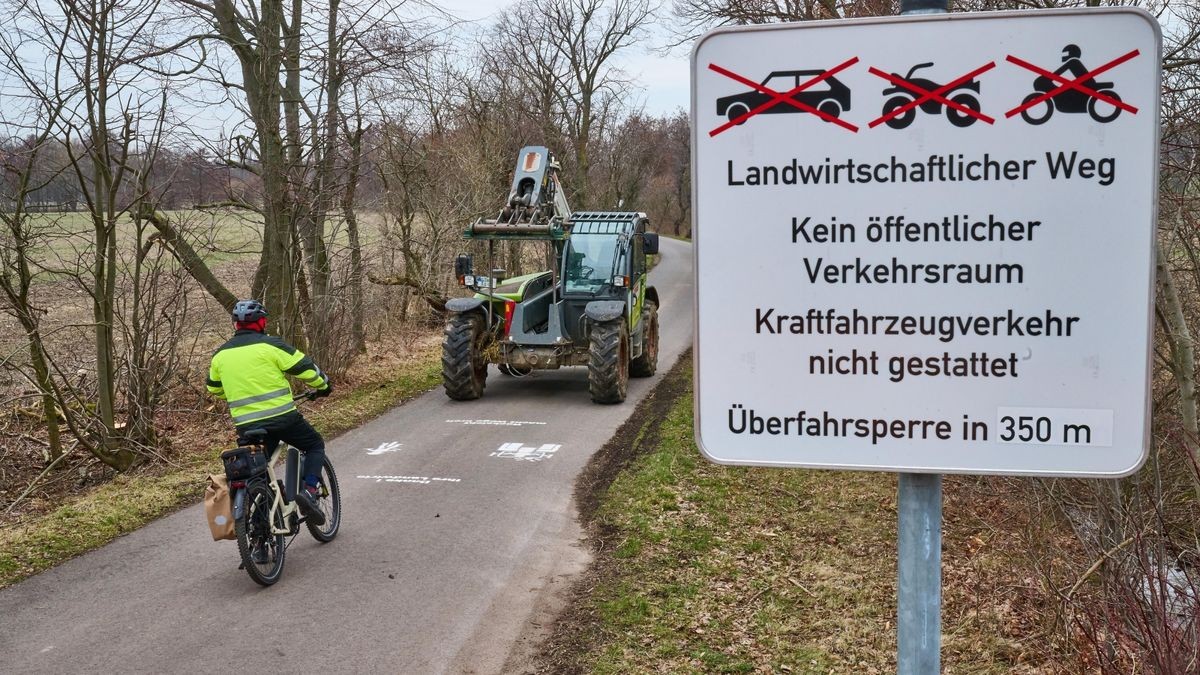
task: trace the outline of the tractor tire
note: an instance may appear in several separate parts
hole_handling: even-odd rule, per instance
[[[647,300],[644,307],[642,320],[645,332],[643,339],[643,350],[640,356],[632,360],[630,367],[630,376],[635,377],[649,377],[654,375],[657,369],[659,342],[659,324],[656,304]]]
[[[626,397],[630,368],[628,331],[626,322],[623,317],[616,320],[593,324],[590,336],[588,372],[589,390],[593,401],[602,404],[613,404],[623,402]]]
[[[481,397],[485,386],[487,373],[487,363],[482,354],[482,350],[485,337],[482,317],[475,314],[455,314],[449,318],[444,331],[442,366],[443,385],[447,396],[454,400],[473,400]]]

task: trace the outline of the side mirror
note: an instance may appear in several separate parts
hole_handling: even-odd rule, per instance
[[[463,276],[468,276],[473,274],[473,257],[469,254],[459,254],[455,261],[455,276],[461,280]]]
[[[654,255],[659,253],[659,235],[656,233],[643,233],[643,242],[644,240],[643,251],[645,255]]]

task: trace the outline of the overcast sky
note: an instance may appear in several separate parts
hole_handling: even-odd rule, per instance
[[[639,87],[639,102],[643,104],[647,113],[655,115],[668,114],[678,109],[689,110],[689,52],[687,48],[678,48],[666,56],[657,49],[667,42],[664,28],[660,25],[653,27],[650,42],[629,48],[618,64]],[[440,0],[436,3],[445,11],[467,21],[476,21],[486,25],[488,18],[501,11],[511,3],[504,0]],[[670,20],[668,5],[659,10],[658,17],[664,23]],[[531,20],[532,25],[536,25],[536,20]]]

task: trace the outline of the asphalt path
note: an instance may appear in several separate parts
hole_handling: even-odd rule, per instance
[[[450,402],[438,388],[327,444],[343,491],[343,523],[336,541],[321,546],[303,530],[288,549],[284,577],[273,588],[259,588],[239,567],[235,541],[212,542],[199,504],[157,521],[106,546],[0,592],[0,673],[124,672],[129,673],[219,672],[224,670],[419,673],[504,671],[518,643],[587,560],[572,500],[573,483],[583,467],[690,344],[692,332],[692,258],[689,244],[662,238],[662,260],[650,276],[660,295],[661,344],[658,376],[631,380],[626,402],[606,407],[590,402],[584,368],[568,368],[514,380],[491,370],[484,398],[471,402]]]

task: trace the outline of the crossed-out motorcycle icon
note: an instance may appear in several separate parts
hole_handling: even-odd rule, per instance
[[[1021,110],[1020,115],[1028,124],[1039,125],[1047,122],[1056,110],[1063,113],[1088,113],[1096,122],[1107,123],[1117,118],[1122,109],[1116,105],[1122,100],[1112,88],[1113,82],[1098,82],[1091,76],[1082,82],[1082,86],[1097,92],[1102,98],[1090,95],[1073,87],[1068,88],[1032,107]],[[1055,71],[1054,75],[1065,75],[1074,78],[1086,76],[1089,72],[1080,59],[1081,49],[1072,43],[1063,48],[1062,59],[1063,65]],[[1042,75],[1035,79],[1033,86],[1035,91],[1027,96],[1022,103],[1027,104],[1058,88],[1058,84],[1048,76]]]

